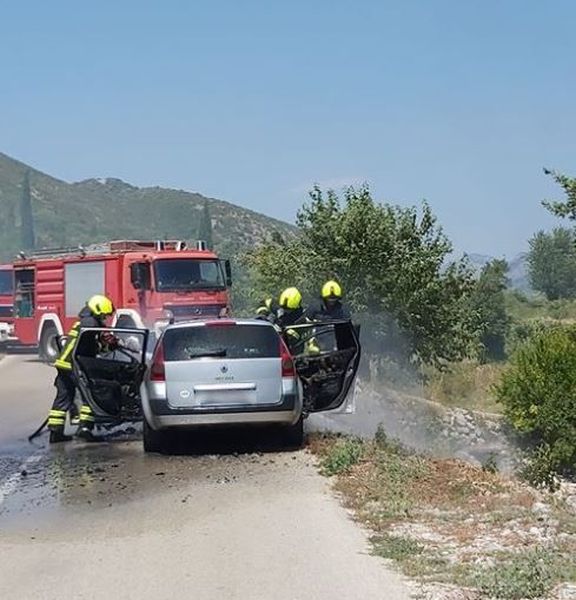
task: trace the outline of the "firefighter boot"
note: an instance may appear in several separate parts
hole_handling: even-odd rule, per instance
[[[90,426],[81,423],[75,435],[78,438],[88,442],[93,442],[98,441],[94,435]]]
[[[95,421],[92,411],[89,405],[83,404],[80,410],[79,427],[75,436],[89,442],[97,441],[97,438],[93,434],[94,421]]]
[[[49,441],[50,444],[66,442],[72,441],[70,440],[74,439],[70,436],[64,434],[64,429],[62,428],[60,429],[54,429],[50,430],[50,434]]]

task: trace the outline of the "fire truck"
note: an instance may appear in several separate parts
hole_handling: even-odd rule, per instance
[[[0,343],[4,343],[10,340],[12,336],[13,320],[13,270],[12,265],[0,265]]]
[[[51,362],[58,355],[58,339],[70,329],[88,298],[95,294],[105,294],[112,300],[116,309],[113,324],[117,327],[144,328],[157,332],[159,327],[168,320],[187,320],[197,318],[227,316],[230,312],[230,288],[232,281],[229,261],[220,259],[201,242],[190,248],[184,241],[140,241],[122,240],[82,247],[41,250],[29,255],[22,252],[14,263],[14,333],[22,345],[38,346],[40,357]]]

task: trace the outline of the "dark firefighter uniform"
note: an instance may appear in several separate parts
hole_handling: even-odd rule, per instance
[[[307,321],[351,320],[351,314],[347,307],[342,303],[342,288],[336,281],[328,281],[323,286],[321,292],[321,300],[307,308],[305,315]]]
[[[300,354],[306,350],[307,341],[303,340],[298,329],[291,328],[294,325],[303,324],[305,312],[302,303],[302,296],[300,292],[297,288],[293,287],[284,290],[280,295],[274,323],[277,328],[282,334],[290,350],[294,354]]]
[[[81,329],[92,327],[104,327],[106,318],[113,313],[114,309],[111,301],[104,296],[92,296],[79,314],[79,320],[75,322],[68,334],[65,346],[54,365],[58,371],[54,382],[57,392],[48,419],[48,426],[50,430],[50,443],[69,441],[72,437],[64,435],[66,413],[73,409],[76,390],[76,383],[72,368],[72,357]],[[94,423],[94,417],[89,405],[83,404],[80,410],[78,436],[91,440]],[[93,354],[96,355],[98,348],[94,348]],[[84,354],[92,354],[88,352]]]

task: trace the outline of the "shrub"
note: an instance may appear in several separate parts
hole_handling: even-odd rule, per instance
[[[510,557],[505,561],[503,556],[495,565],[478,574],[476,580],[471,582],[482,592],[485,597],[507,600],[523,600],[541,598],[553,587],[555,567],[553,557],[544,550],[529,550]]]
[[[557,327],[546,331],[542,331],[521,346],[513,357],[510,367],[504,374],[496,389],[497,397],[504,407],[504,412],[513,426],[527,443],[532,452],[533,463],[530,478],[534,483],[551,484],[553,473],[564,474],[572,472],[576,457],[576,327]]]
[[[343,472],[359,462],[362,456],[364,449],[364,444],[362,439],[345,437],[337,441],[324,458],[322,462],[322,470],[325,475],[335,475]]]

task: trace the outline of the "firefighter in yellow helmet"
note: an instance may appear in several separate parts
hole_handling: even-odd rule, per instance
[[[72,356],[81,329],[91,327],[105,327],[107,318],[113,314],[114,308],[112,301],[104,295],[95,295],[90,298],[79,314],[79,320],[75,322],[68,334],[64,348],[54,364],[57,370],[57,374],[54,382],[57,392],[48,419],[48,427],[50,431],[50,443],[70,441],[71,437],[64,434],[65,421],[67,412],[73,409],[76,390],[77,386],[72,368]],[[89,440],[93,439],[92,430],[94,426],[94,417],[89,405],[83,404],[80,410],[80,421],[77,436]],[[101,342],[112,349],[117,343],[116,338],[107,332],[106,336],[101,336]],[[97,353],[98,349],[96,347],[93,354]]]
[[[299,290],[295,287],[291,287],[285,289],[280,295],[278,303],[276,324],[283,329],[303,321],[304,311],[302,304],[302,296]]]
[[[341,285],[336,280],[329,280],[322,286],[320,301],[310,306],[306,311],[305,316],[307,320],[313,321],[351,320],[351,315],[349,309],[342,303],[343,293]]]

